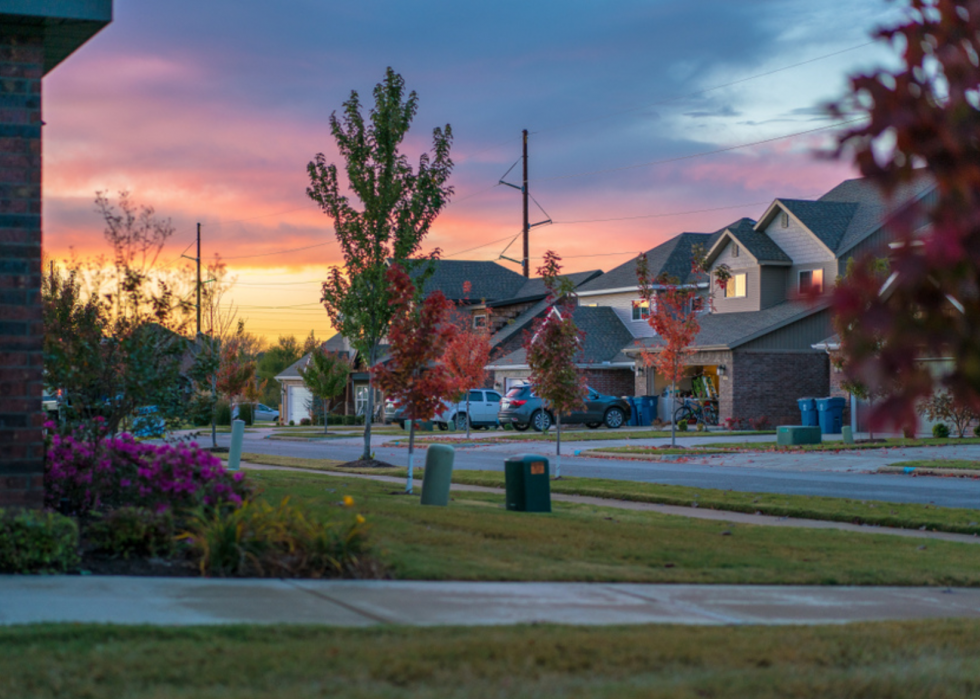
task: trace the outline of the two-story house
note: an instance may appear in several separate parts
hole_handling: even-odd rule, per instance
[[[797,424],[799,417],[797,398],[827,395],[830,381],[827,353],[813,346],[831,335],[831,315],[828,296],[837,277],[844,272],[849,258],[884,249],[891,238],[886,222],[909,201],[927,195],[932,185],[924,178],[887,198],[865,178],[845,181],[817,200],[775,199],[757,223],[744,219],[722,230],[712,243],[705,260],[711,278],[712,310],[700,319],[701,330],[695,344],[696,352],[688,362],[694,370],[717,377],[720,418],[768,418],[772,424]],[[660,338],[650,337],[623,351],[629,356],[636,356],[644,349],[655,352]],[[665,383],[646,375],[646,393],[660,393]],[[723,285],[718,284],[721,269],[728,273]]]

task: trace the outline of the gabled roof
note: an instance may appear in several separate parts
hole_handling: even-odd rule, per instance
[[[646,252],[647,262],[650,274],[654,279],[664,273],[676,278],[683,284],[707,282],[705,275],[694,275],[691,271],[691,262],[694,246],[699,244],[707,249],[712,245],[722,231],[713,234],[684,232]],[[637,288],[636,259],[634,258],[597,278],[582,285],[578,290],[581,295],[589,295],[605,291]]]
[[[457,301],[467,299],[473,302],[490,301],[513,297],[528,281],[524,276],[492,261],[438,260],[432,262],[434,271],[423,288],[426,295],[440,289],[447,298]],[[464,290],[464,285],[468,281],[471,287],[468,295]],[[419,269],[413,272],[413,276],[420,273],[424,266],[419,264]]]
[[[760,264],[791,264],[792,260],[765,232],[755,229],[753,219],[744,218],[723,230],[706,256],[706,261],[711,264],[724,248],[727,242],[732,241],[738,244]]]
[[[537,300],[547,296],[548,292],[543,278],[533,278],[525,280],[524,284],[517,290],[514,296],[493,301],[486,304],[490,306],[500,306]],[[575,288],[602,275],[602,270],[591,270],[583,272],[571,273],[562,276],[570,280]]]
[[[694,345],[698,350],[717,349],[733,349],[764,336],[781,328],[827,309],[828,303],[814,305],[802,302],[787,301],[760,311],[705,314],[699,320],[701,328]],[[663,343],[661,337],[652,337],[639,340],[633,348],[626,348],[626,353],[634,353],[642,348],[654,349]]]
[[[354,354],[353,350],[348,350],[343,337],[338,332],[321,345],[322,349],[331,352],[343,354],[350,358]],[[306,353],[298,360],[283,370],[273,378],[277,380],[288,379],[301,379],[298,369],[307,365],[310,359],[310,353]]]
[[[633,336],[610,307],[598,307],[578,306],[573,313],[573,318],[578,328],[583,331],[582,351],[575,361],[579,364],[599,365],[616,360],[633,361],[620,355],[622,349],[633,342]],[[525,366],[527,363],[525,350],[521,348],[488,364],[488,368],[511,366]]]
[[[832,251],[836,251],[852,219],[859,208],[859,204],[854,202],[812,201],[792,199],[777,200]]]

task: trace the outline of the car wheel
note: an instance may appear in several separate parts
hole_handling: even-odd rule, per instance
[[[602,423],[598,422],[590,422],[585,425],[590,429],[596,429],[600,427]]]
[[[611,429],[616,429],[622,426],[625,422],[625,413],[619,408],[613,407],[606,412],[604,421],[606,426]]]
[[[516,431],[523,432],[528,429],[530,425],[527,423],[521,424],[523,423],[513,423],[512,426]]]
[[[545,410],[536,410],[531,417],[531,426],[538,432],[547,432],[551,425],[551,417]]]

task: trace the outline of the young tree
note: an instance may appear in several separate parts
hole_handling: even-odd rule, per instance
[[[870,121],[843,134],[837,155],[852,155],[857,168],[889,194],[927,174],[936,184],[935,196],[911,204],[892,218],[891,225],[899,240],[891,259],[893,279],[884,295],[870,265],[857,265],[854,276],[835,288],[833,306],[842,323],[854,331],[841,341],[849,377],[873,388],[883,386],[887,396],[875,406],[873,422],[911,428],[916,423],[916,403],[941,386],[963,403],[980,409],[980,326],[973,320],[980,316],[980,268],[975,261],[980,245],[980,125],[976,86],[980,83],[980,0],[911,0],[906,22],[875,35],[902,51],[902,66],[895,71],[879,70],[852,78],[848,97],[831,109],[835,115],[865,113]],[[924,356],[952,356],[958,358],[950,373],[936,381],[918,358]]]
[[[295,336],[279,336],[276,343],[264,352],[258,360],[257,369],[257,376],[267,383],[261,401],[271,406],[278,406],[280,402],[280,394],[278,385],[274,383],[274,377],[304,356],[300,351],[299,344]]]
[[[335,164],[328,164],[322,152],[307,166],[311,184],[306,193],[331,217],[344,260],[343,269],[334,267],[322,287],[322,301],[334,328],[341,333],[372,367],[378,360],[378,346],[388,331],[395,310],[386,274],[390,259],[406,266],[420,250],[422,242],[436,216],[447,203],[454,189],[447,184],[453,165],[450,155],[452,133],[449,125],[433,130],[433,154],[423,154],[415,171],[399,148],[419,107],[414,90],[404,99],[404,79],[388,67],[384,79],[374,89],[375,104],[366,122],[356,91],[345,104],[342,116],[330,115],[331,131],[346,168],[347,185],[364,207],[358,211],[343,192]],[[370,458],[371,426],[374,410],[374,385],[369,386],[362,458]]]
[[[227,397],[232,405],[232,410],[237,402],[254,382],[256,365],[255,359],[247,353],[245,340],[237,335],[224,343],[221,349],[221,358],[216,381],[216,386],[219,393]]]
[[[929,420],[935,421],[952,422],[959,438],[963,438],[970,425],[979,418],[980,414],[969,405],[957,401],[955,397],[945,391],[937,391],[930,399],[922,404],[920,409]]]
[[[672,383],[671,396],[676,401],[676,384],[685,376],[687,359],[695,352],[692,345],[700,330],[697,312],[694,301],[697,294],[696,288],[679,285],[675,279],[663,274],[654,281],[650,279],[649,268],[645,255],[640,255],[637,260],[637,273],[641,296],[649,305],[648,323],[662,343],[653,351],[644,351],[641,356],[645,366],[654,368]],[[676,447],[676,427],[674,416],[676,406],[672,404],[671,415],[671,445]]]
[[[554,413],[557,433],[555,478],[560,478],[561,414],[583,409],[587,389],[585,380],[574,361],[582,352],[581,333],[574,322],[573,315],[577,302],[573,283],[566,277],[560,276],[560,257],[551,251],[547,251],[542,265],[536,272],[542,277],[549,292],[550,308],[544,317],[535,322],[530,333],[526,336],[524,346],[529,367],[531,371],[530,380],[535,392],[542,400],[546,409]]]
[[[483,386],[487,376],[486,366],[489,362],[492,350],[489,316],[489,308],[487,312],[487,323],[481,328],[474,327],[470,313],[457,309],[454,317],[457,331],[447,347],[442,362],[454,380],[456,387],[452,400],[457,403],[466,398],[466,438],[470,439],[470,388]],[[470,282],[464,282],[464,294],[468,295],[470,288]]]
[[[413,486],[414,435],[416,420],[428,420],[443,409],[442,401],[452,396],[456,386],[453,377],[444,365],[439,362],[457,330],[450,320],[452,303],[439,291],[432,293],[420,304],[415,302],[415,288],[409,275],[396,263],[387,272],[394,312],[389,332],[390,354],[387,362],[372,367],[371,372],[378,386],[383,390],[400,406],[404,406],[410,427],[406,492],[411,493]]]
[[[300,375],[305,385],[315,397],[322,401],[324,421],[324,435],[328,430],[329,403],[342,393],[346,387],[351,368],[350,363],[347,358],[335,353],[326,351],[320,347],[311,352],[309,363],[298,369]]]

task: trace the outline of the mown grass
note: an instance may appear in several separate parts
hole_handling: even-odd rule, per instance
[[[931,460],[910,460],[897,462],[890,464],[891,467],[912,468],[917,470],[940,469],[965,470],[980,471],[980,461],[949,459],[935,459]]]
[[[638,430],[630,431],[599,429],[595,430],[583,429],[570,430],[562,428],[562,441],[598,441],[671,438],[671,430]],[[549,430],[546,434],[529,431],[523,433],[499,432],[482,433],[471,432],[471,441],[480,442],[504,440],[557,442],[557,434],[555,430]],[[698,432],[697,431],[677,432],[677,436],[686,438],[695,437],[703,438],[761,435],[774,435],[775,431],[709,432]],[[416,443],[444,443],[459,444],[460,437],[441,436],[432,436],[416,437]]]
[[[640,455],[653,457],[666,456],[692,456],[696,457],[706,455],[731,453],[731,450],[714,448],[713,446],[667,447],[633,445],[629,446],[593,448],[579,455],[587,456],[593,454],[615,454]]]
[[[946,508],[914,503],[894,503],[883,501],[723,490],[606,479],[564,477],[551,482],[551,492],[636,502],[701,507],[731,512],[844,522],[858,524],[970,534],[980,534],[980,511],[966,508]],[[316,470],[405,477],[408,469],[401,467],[367,469],[339,468],[340,462],[324,459],[309,459],[259,454],[243,454],[242,459],[253,463]],[[505,485],[503,472],[491,471],[457,470],[453,472],[453,483],[499,488]],[[416,467],[414,475],[421,480],[425,469]]]
[[[505,510],[501,493],[455,492],[450,507],[422,507],[417,497],[404,495],[402,485],[322,474],[266,471],[252,474],[270,501],[277,502],[287,495],[320,516],[330,516],[343,494],[353,496],[356,508],[369,522],[376,553],[396,578],[434,580],[598,581],[754,584],[980,585],[980,559],[976,545],[830,530],[743,525],[573,503],[554,502],[551,514],[518,513]]]
[[[910,448],[918,447],[971,445],[980,444],[980,438],[970,437],[962,438],[921,438],[917,439],[897,438],[890,438],[879,441],[864,443],[847,444],[839,440],[830,441],[819,444],[784,446],[780,446],[775,443],[761,442],[724,442],[711,444],[711,448],[740,451],[775,452],[798,452],[845,451],[875,449]]]
[[[685,699],[696,697],[802,698],[861,697],[869,699],[980,697],[980,623],[970,619],[812,627],[694,627],[672,626],[589,627],[550,626],[343,629],[289,626],[246,626],[178,628],[77,625],[43,625],[0,629],[0,699],[59,699],[70,696],[91,699],[246,699],[344,697],[479,699],[494,697],[585,697]]]

